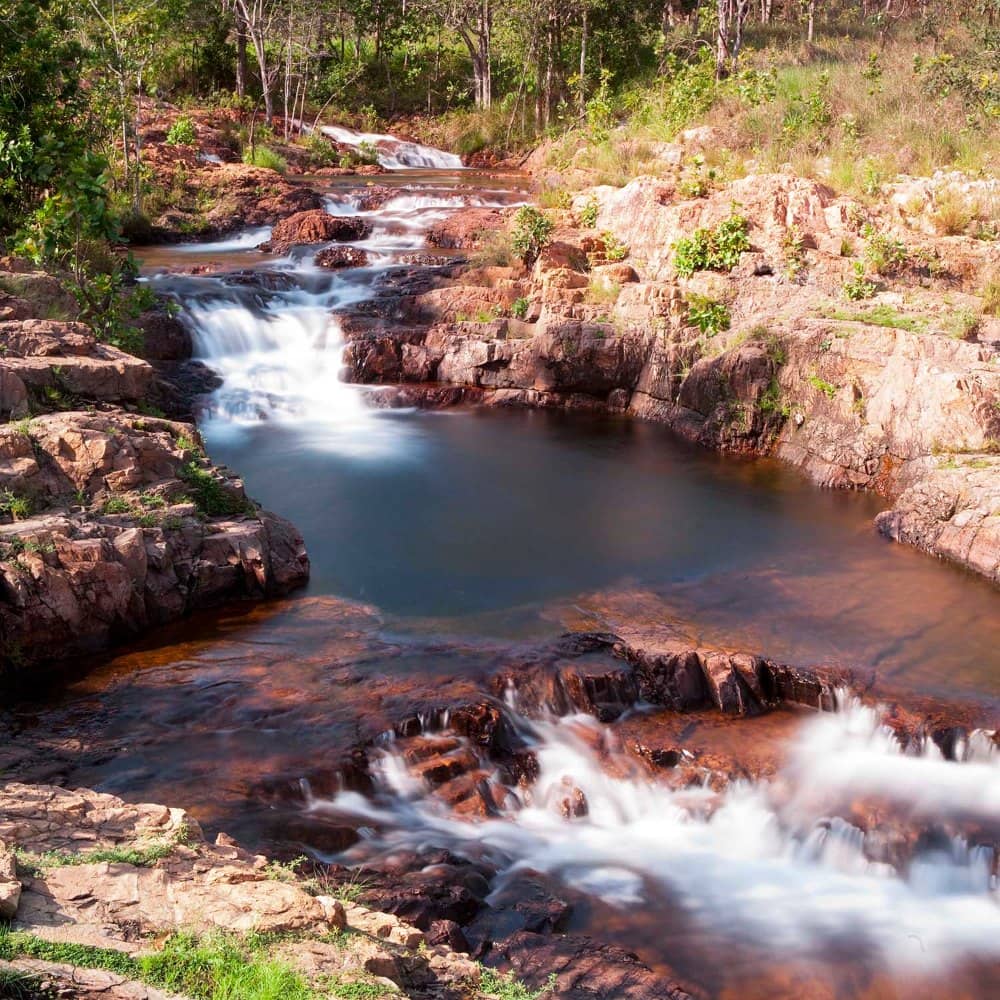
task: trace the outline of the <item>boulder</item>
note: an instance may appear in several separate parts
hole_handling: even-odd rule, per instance
[[[16,859],[13,851],[8,849],[0,840],[0,922],[12,921],[17,912],[22,892],[22,887],[17,875]]]
[[[271,239],[260,248],[273,253],[286,253],[294,246],[336,241],[348,241],[364,239],[371,233],[372,225],[369,221],[356,217],[335,216],[321,210],[299,212],[284,219],[273,227]]]
[[[368,253],[362,249],[351,246],[336,246],[321,250],[316,255],[314,262],[317,266],[329,269],[341,269],[363,267],[367,266],[369,262]]]

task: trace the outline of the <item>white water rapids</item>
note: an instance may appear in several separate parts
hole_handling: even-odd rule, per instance
[[[374,211],[358,211],[359,196],[344,192],[328,196],[324,205],[331,214],[364,218],[373,224],[370,236],[347,245],[364,249],[370,261],[367,267],[331,272],[312,263],[319,247],[303,247],[261,266],[258,257],[246,262],[256,264],[260,279],[234,281],[231,277],[163,275],[152,279],[175,296],[194,338],[195,354],[220,376],[223,384],[213,393],[205,420],[216,433],[235,434],[265,421],[294,426],[307,446],[359,456],[375,456],[397,449],[405,428],[389,414],[367,404],[366,397],[377,390],[348,384],[344,379],[345,338],[338,313],[370,298],[379,273],[397,263],[401,253],[425,250],[427,229],[463,207],[500,207],[511,202],[506,191],[461,191],[446,179],[419,191],[403,189]],[[249,230],[216,243],[187,245],[178,249],[189,255],[248,253],[270,237],[270,229]],[[450,155],[430,150],[452,167]]]
[[[458,818],[413,777],[389,744],[378,764],[379,789],[373,799],[345,791],[331,801],[312,800],[311,810],[349,816],[367,826],[365,839],[344,857],[354,864],[404,848],[441,847],[472,857],[486,857],[501,868],[494,895],[518,872],[543,872],[617,907],[652,906],[665,893],[704,929],[750,945],[804,958],[823,956],[832,941],[857,941],[894,969],[931,969],[965,957],[1000,957],[1000,911],[992,848],[943,834],[918,847],[902,870],[869,857],[878,850],[879,832],[867,833],[837,815],[855,796],[875,799],[904,825],[919,814],[976,816],[1000,821],[1000,760],[987,733],[976,736],[964,750],[961,762],[946,761],[931,742],[919,752],[905,753],[874,710],[852,703],[805,723],[781,774],[771,782],[735,784],[719,795],[706,788],[675,790],[632,767],[611,773],[594,746],[609,750],[608,730],[587,715],[531,722],[514,717],[538,756],[541,773],[528,801],[512,792],[504,816],[477,821]],[[567,820],[554,804],[564,797],[569,783],[585,793],[588,815]]]
[[[336,142],[357,148],[364,144],[376,148],[380,165],[388,169],[413,169],[418,168],[448,170],[462,169],[463,165],[460,156],[420,144],[399,139],[391,135],[379,133],[364,133],[338,126],[322,126],[321,131]]]

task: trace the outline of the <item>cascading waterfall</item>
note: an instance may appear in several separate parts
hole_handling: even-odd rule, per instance
[[[380,165],[388,169],[420,169],[455,170],[464,168],[459,156],[431,147],[399,139],[387,134],[358,132],[338,126],[322,126],[321,131],[338,143],[358,148],[363,144],[376,148]]]
[[[212,395],[205,424],[214,433],[231,433],[266,420],[295,427],[309,446],[357,455],[377,455],[397,448],[405,430],[385,412],[367,405],[366,397],[379,390],[348,384],[343,378],[345,341],[338,313],[370,298],[377,272],[398,263],[399,254],[424,249],[426,229],[466,205],[502,207],[507,202],[499,195],[457,193],[453,187],[420,194],[402,191],[371,212],[359,212],[357,194],[327,196],[325,207],[330,214],[358,216],[372,221],[371,235],[350,245],[366,250],[370,266],[333,273],[314,265],[315,248],[302,248],[257,270],[259,277],[158,275],[150,279],[177,300],[194,337],[196,355],[221,376],[222,384]],[[221,242],[185,246],[192,255],[250,251],[270,237],[270,228],[245,231]]]
[[[402,849],[438,846],[472,858],[485,856],[500,868],[494,896],[519,872],[542,872],[620,908],[638,904],[655,910],[657,898],[668,897],[706,930],[739,943],[806,958],[824,956],[832,940],[856,944],[894,968],[932,970],[961,957],[1000,957],[1000,914],[993,848],[971,844],[959,834],[933,837],[897,867],[878,857],[880,832],[869,833],[838,815],[851,798],[872,797],[904,832],[922,812],[999,819],[1000,760],[988,733],[971,739],[959,762],[945,760],[934,745],[905,753],[874,710],[851,702],[804,724],[782,772],[772,782],[736,783],[720,794],[705,788],[677,790],[651,779],[608,742],[613,732],[586,715],[532,720],[513,714],[511,719],[537,755],[541,772],[528,797],[512,790],[502,816],[478,821],[457,818],[422,782],[415,780],[389,742],[376,765],[377,791],[371,799],[346,790],[332,800],[311,800],[311,810],[348,816],[367,825],[367,837],[341,859],[355,864]],[[555,806],[571,785],[586,796],[587,815],[569,819]]]

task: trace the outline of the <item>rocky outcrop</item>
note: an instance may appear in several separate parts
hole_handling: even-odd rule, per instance
[[[8,783],[0,787],[0,838],[18,850],[15,870],[13,853],[0,850],[0,899],[13,931],[25,937],[132,955],[154,953],[172,933],[286,935],[279,957],[311,982],[352,982],[372,988],[379,979],[410,997],[458,996],[448,991],[462,987],[462,996],[478,996],[479,965],[442,943],[428,943],[423,932],[390,914],[377,912],[353,902],[345,905],[304,873],[243,850],[224,833],[207,843],[197,823],[182,810],[147,804],[128,804],[117,798],[87,790]],[[164,995],[105,971],[90,979],[71,966],[25,958],[0,963],[1,967],[43,976],[53,982],[100,989],[103,996],[147,998]],[[19,898],[8,892],[7,874],[17,887]],[[340,931],[350,931],[341,939],[330,939]]]
[[[294,246],[336,241],[347,241],[364,239],[371,231],[371,222],[357,217],[334,216],[324,211],[307,211],[297,213],[284,219],[273,228],[271,239],[260,248],[267,252],[281,254],[286,253]]]
[[[212,467],[192,426],[135,412],[163,395],[152,364],[101,342],[81,323],[26,318],[33,308],[28,300],[15,298],[0,326],[5,351],[0,361],[0,429],[0,676],[14,681],[30,668],[95,651],[196,610],[230,601],[283,595],[307,581],[309,566],[302,539],[290,524],[256,506],[235,474]],[[152,312],[143,318],[151,356],[179,359],[190,343],[171,316]]]
[[[878,491],[895,505],[878,523],[890,537],[911,542],[999,581],[1000,522],[993,514],[1000,485],[992,457],[1000,447],[1000,320],[983,312],[979,293],[984,277],[1000,271],[997,245],[964,237],[935,238],[900,228],[898,217],[844,199],[813,181],[784,175],[750,176],[699,198],[684,198],[670,179],[640,178],[620,189],[601,188],[579,195],[530,272],[518,267],[441,268],[430,287],[419,287],[404,276],[383,285],[383,298],[361,318],[346,317],[347,359],[358,381],[407,384],[396,397],[401,405],[452,405],[469,401],[498,406],[556,407],[622,413],[667,424],[683,437],[707,447],[752,454],[776,454],[824,485]],[[697,270],[688,277],[677,274],[675,245],[698,230],[710,230],[732,215],[734,202],[746,222],[749,245],[729,271]],[[855,302],[844,294],[858,263],[875,297]],[[597,207],[596,230],[579,229],[579,212]],[[457,229],[472,229],[478,221],[463,211],[446,224]]]

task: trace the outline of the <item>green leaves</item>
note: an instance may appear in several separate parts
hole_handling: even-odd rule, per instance
[[[729,271],[738,264],[742,253],[751,249],[748,237],[748,223],[745,217],[734,213],[713,229],[699,228],[690,237],[678,240],[675,248],[674,265],[680,277],[690,277],[697,271],[709,270],[722,272]]]
[[[541,252],[551,241],[551,236],[554,226],[551,220],[541,212],[529,206],[520,208],[514,218],[514,226],[511,245],[515,254],[529,267],[536,261]]]

